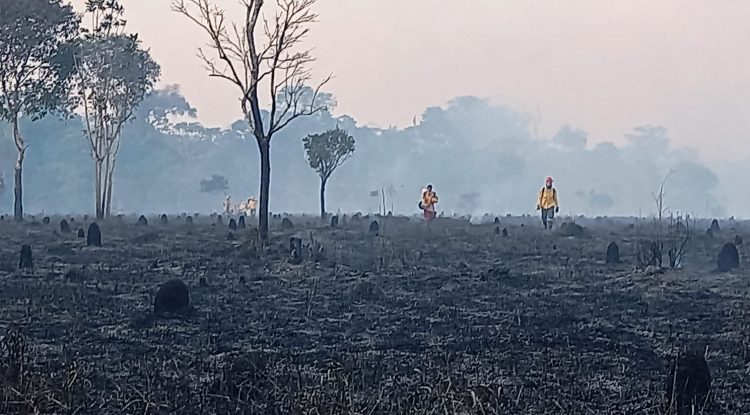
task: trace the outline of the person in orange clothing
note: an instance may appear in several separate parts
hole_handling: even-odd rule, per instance
[[[419,207],[423,210],[425,223],[430,224],[436,217],[436,205],[438,202],[438,197],[431,184],[429,184],[424,190],[423,188],[421,199],[419,203]]]
[[[554,224],[555,213],[559,212],[559,204],[556,190],[553,186],[553,181],[552,177],[546,177],[545,185],[541,190],[538,197],[537,206],[537,210],[541,210],[541,216],[543,225],[545,229],[552,229]]]
[[[255,197],[254,196],[250,196],[247,201],[246,206],[246,208],[249,213],[251,217],[255,217],[257,208],[257,201]]]

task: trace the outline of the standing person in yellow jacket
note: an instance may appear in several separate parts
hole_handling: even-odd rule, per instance
[[[436,209],[436,205],[438,202],[438,197],[431,184],[422,190],[422,195],[421,199],[419,203],[419,207],[423,210],[425,223],[429,224],[435,219],[437,214]]]
[[[546,177],[545,185],[541,190],[538,197],[537,210],[541,210],[541,218],[545,229],[551,229],[553,228],[555,213],[559,212],[559,204],[556,190],[553,186],[553,181],[552,177]]]

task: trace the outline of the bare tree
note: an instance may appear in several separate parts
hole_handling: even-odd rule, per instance
[[[658,193],[652,195],[657,211],[654,221],[655,233],[646,246],[639,246],[638,257],[639,266],[651,266],[662,267],[665,248],[669,259],[669,268],[679,268],[684,258],[688,242],[691,238],[694,224],[691,224],[689,216],[682,217],[679,213],[673,215],[665,203],[667,182],[674,171],[670,171],[664,178],[660,185]],[[666,215],[669,215],[669,220],[665,223]]]
[[[142,49],[137,36],[124,34],[123,8],[117,0],[87,0],[87,11],[91,17],[92,31],[86,33],[80,43],[78,55],[75,60],[76,69],[76,87],[74,92],[84,115],[85,127],[95,165],[95,197],[97,218],[102,219],[111,213],[113,177],[123,126],[133,118],[134,111],[154,85],[160,74],[160,68],[153,60],[148,51]]]
[[[206,33],[210,40],[206,49],[200,48],[198,53],[211,77],[223,79],[238,88],[241,94],[240,105],[255,138],[260,155],[260,193],[259,230],[261,239],[265,240],[268,236],[268,215],[271,171],[270,148],[272,137],[296,118],[317,113],[326,107],[317,103],[320,88],[330,80],[330,75],[312,89],[305,85],[311,80],[310,64],[314,61],[311,50],[301,48],[301,43],[309,32],[309,25],[316,21],[317,15],[311,11],[317,0],[276,0],[276,11],[270,19],[262,14],[265,0],[242,0],[245,12],[242,22],[227,23],[225,11],[217,6],[215,0],[173,0],[173,10],[187,17]],[[261,103],[261,89],[268,92],[267,105]]]

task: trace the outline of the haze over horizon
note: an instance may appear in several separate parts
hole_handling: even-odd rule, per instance
[[[742,24],[750,14],[750,2],[689,0],[690,7],[672,0],[556,3],[537,1],[477,1],[458,9],[445,0],[396,2],[318,0],[314,9],[320,16],[305,42],[314,52],[313,82],[333,73],[336,77],[322,90],[338,103],[333,110],[296,120],[273,138],[271,208],[274,212],[310,212],[317,209],[319,179],[306,161],[301,138],[340,126],[356,137],[356,155],[337,172],[327,191],[330,210],[378,212],[381,202],[370,194],[387,188],[394,213],[415,213],[414,195],[428,182],[436,184],[445,213],[531,213],[544,176],[557,177],[564,213],[595,216],[653,214],[653,195],[668,172],[675,171],[668,184],[669,209],[709,217],[749,217],[750,195],[741,191],[750,158],[750,116],[750,60],[743,51],[750,50],[750,26]],[[199,184],[217,175],[229,180],[224,192],[240,199],[259,193],[259,162],[256,145],[239,110],[238,93],[228,81],[209,77],[196,53],[208,39],[193,22],[171,10],[172,0],[123,0],[128,33],[136,33],[163,70],[159,87],[140,104],[135,119],[124,128],[115,178],[113,205],[118,212],[155,212],[210,211],[220,208],[224,195],[201,192]],[[64,121],[48,117],[36,123],[22,122],[21,129],[30,142],[24,186],[29,211],[86,212],[91,208],[92,162],[80,118]],[[0,172],[9,177],[16,153],[9,128],[0,128]],[[227,7],[227,22],[243,20],[240,0],[212,0]],[[11,192],[0,193],[0,213],[14,206]],[[83,12],[84,0],[71,0],[78,11]]]
[[[314,48],[316,79],[333,72],[335,78],[324,88],[338,100],[337,115],[348,114],[364,125],[406,127],[417,121],[428,107],[443,105],[455,97],[471,95],[489,99],[493,103],[509,106],[534,118],[538,134],[550,137],[567,124],[587,131],[590,143],[606,142],[625,143],[624,135],[638,125],[658,125],[666,127],[675,145],[695,148],[702,158],[712,162],[750,158],[750,116],[750,55],[741,52],[750,48],[750,3],[740,1],[660,0],[548,2],[539,0],[477,1],[458,8],[446,0],[412,0],[407,2],[351,0],[345,1],[321,0],[315,7],[320,19],[312,28],[306,44]],[[163,68],[162,85],[179,84],[184,95],[198,110],[198,119],[206,125],[226,127],[241,117],[235,91],[224,81],[208,78],[195,52],[207,39],[186,18],[170,10],[172,0],[126,0],[125,5],[129,31],[137,32]],[[229,11],[229,19],[241,18],[238,0],[216,0]],[[72,1],[80,11],[82,0]]]

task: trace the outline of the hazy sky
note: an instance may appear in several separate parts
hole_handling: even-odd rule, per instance
[[[455,96],[475,95],[540,116],[539,132],[550,136],[566,123],[587,130],[591,142],[623,140],[622,136],[637,125],[658,124],[668,128],[674,143],[696,148],[708,160],[749,158],[750,154],[750,2],[741,0],[587,0],[579,1],[499,0],[320,0],[316,9],[320,16],[308,40],[316,56],[315,73],[319,78],[331,72],[336,76],[326,89],[337,96],[339,114],[350,114],[363,124],[406,126],[428,106],[442,105]],[[207,39],[192,23],[170,10],[171,0],[124,0],[130,31],[137,31],[163,68],[162,84],[178,83],[205,124],[226,126],[240,116],[235,91],[224,81],[208,78],[194,52]],[[215,0],[231,10],[238,10],[239,0]]]

